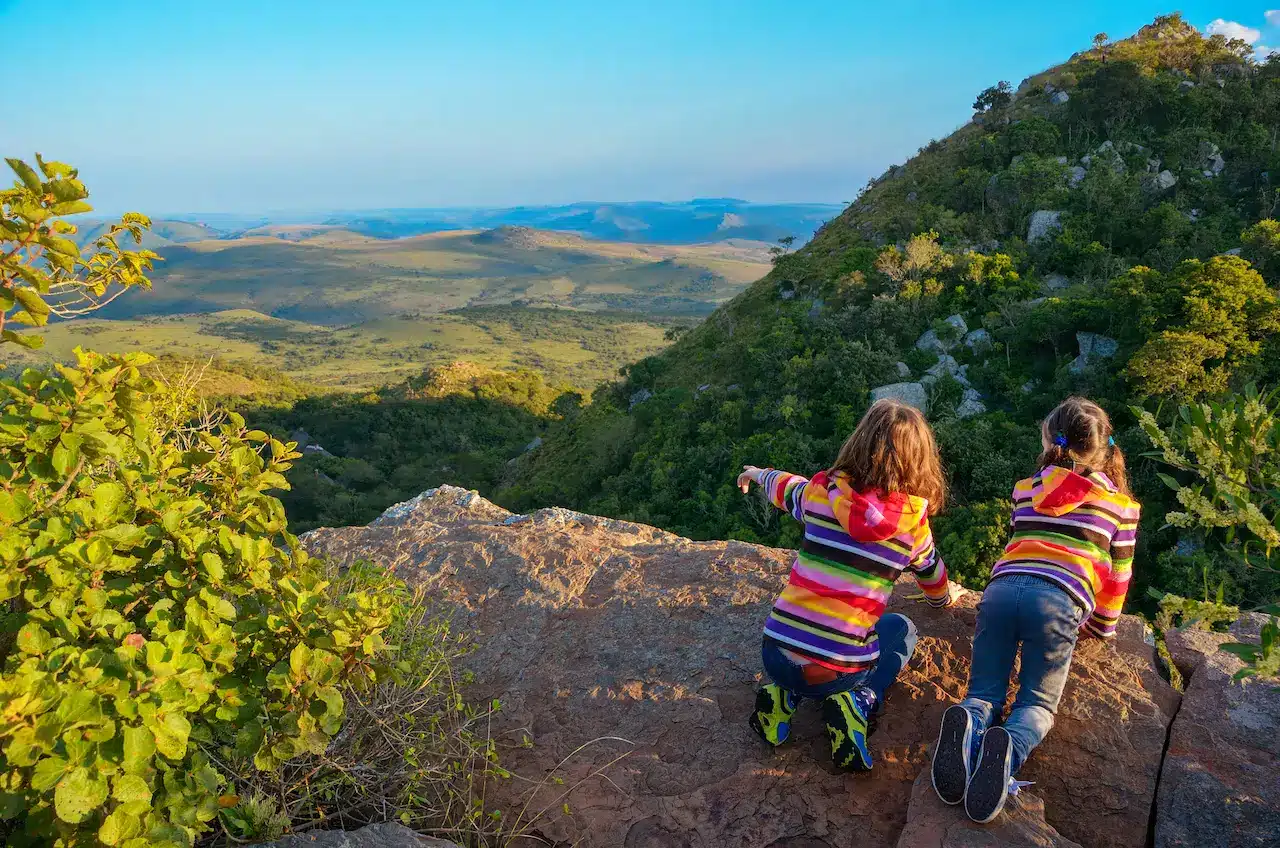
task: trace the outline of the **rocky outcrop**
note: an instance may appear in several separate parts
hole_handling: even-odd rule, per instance
[[[952,609],[936,610],[907,598],[914,587],[904,580],[890,606],[914,619],[922,636],[914,660],[890,695],[872,742],[875,771],[858,776],[833,774],[816,707],[803,704],[790,743],[774,751],[762,745],[745,724],[760,676],[760,626],[789,571],[791,552],[736,542],[694,542],[645,526],[552,508],[519,517],[459,488],[443,487],[390,510],[368,527],[317,530],[303,537],[308,549],[340,563],[369,558],[428,588],[479,647],[465,662],[476,678],[468,694],[479,702],[498,697],[503,707],[493,728],[505,766],[534,782],[508,781],[488,787],[488,799],[507,810],[546,810],[533,827],[549,845],[716,848],[877,848],[897,845],[911,821],[913,785],[926,765],[943,710],[963,695],[978,596],[970,592]],[[1163,745],[1178,696],[1158,675],[1139,620],[1124,617],[1116,644],[1086,643],[1079,650],[1054,731],[1021,773],[1044,803],[1044,819],[1064,837],[1090,848],[1124,848],[1145,843]],[[998,845],[975,833],[942,844]]]
[[[871,392],[871,399],[873,403],[879,400],[887,398],[897,400],[914,407],[927,414],[928,410],[928,394],[924,385],[919,382],[901,382],[873,388]]]
[[[1079,843],[1067,839],[1045,820],[1045,804],[1040,798],[1025,790],[1009,800],[1001,817],[990,825],[976,824],[968,819],[961,806],[948,806],[941,801],[932,787],[929,773],[926,769],[917,779],[913,787],[906,825],[895,848],[1046,848],[1082,848]]]
[[[945,332],[941,335],[933,329],[928,330],[918,338],[915,345],[918,349],[943,355],[954,349],[960,341],[969,331],[963,315],[955,314],[945,319],[945,324],[952,328],[948,330],[944,327]]]
[[[394,823],[380,823],[349,831],[315,831],[304,834],[291,835],[274,842],[261,844],[258,848],[460,848],[455,843],[418,834],[402,825]]]
[[[1061,218],[1062,212],[1053,210],[1040,210],[1032,213],[1028,226],[1027,243],[1034,244],[1049,239],[1062,229]]]
[[[1071,372],[1077,374],[1083,373],[1090,365],[1098,359],[1107,359],[1113,357],[1118,350],[1118,342],[1113,338],[1089,332],[1077,332],[1076,336],[1079,349],[1079,354],[1069,367]]]
[[[1225,634],[1186,629],[1165,634],[1171,656],[1187,680],[1180,710],[1172,726],[1161,774],[1154,836],[1156,848],[1234,848],[1280,845],[1280,683],[1257,681],[1241,686],[1230,679],[1243,665],[1236,657],[1219,649],[1223,643],[1239,641],[1257,642],[1265,616],[1247,613]]]

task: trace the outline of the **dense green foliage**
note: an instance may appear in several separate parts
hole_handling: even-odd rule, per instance
[[[1214,584],[1226,572],[1228,600],[1262,602],[1276,587],[1235,577],[1227,560],[1163,523],[1173,495],[1161,482],[1128,405],[1179,402],[1280,378],[1276,341],[1279,226],[1272,219],[1279,196],[1270,176],[1280,172],[1280,59],[1257,65],[1240,44],[1205,37],[1173,15],[1116,44],[1101,43],[1027,82],[1010,98],[998,86],[980,96],[975,121],[880,178],[801,250],[778,258],[773,272],[662,353],[631,365],[622,384],[601,387],[581,416],[554,424],[543,447],[519,461],[514,479],[496,497],[517,510],[550,503],[648,522],[697,538],[732,537],[791,545],[798,531],[734,490],[733,475],[744,462],[810,472],[825,467],[867,406],[871,387],[901,381],[899,361],[918,379],[939,356],[914,344],[925,330],[954,334],[940,319],[956,313],[989,336],[951,349],[989,411],[971,418],[955,416],[964,388],[945,374],[930,386],[930,411],[952,479],[953,501],[936,523],[944,554],[969,582],[980,582],[1001,545],[1012,482],[1033,469],[1040,418],[1068,393],[1087,393],[1108,407],[1120,428],[1118,443],[1132,456],[1132,483],[1145,508],[1134,597],[1151,584],[1194,596],[1210,570]],[[1077,361],[1078,333],[1102,334],[1116,341],[1116,352]],[[1028,241],[1033,216],[1043,234]],[[1244,256],[1217,255],[1241,246]]]
[[[294,445],[246,427],[240,414],[205,407],[195,384],[209,369],[141,354],[106,356],[75,349],[73,362],[0,380],[0,837],[6,845],[188,847],[218,828],[235,843],[336,814],[380,820],[393,813],[418,825],[478,834],[496,830],[483,805],[483,781],[503,775],[485,730],[489,710],[473,711],[461,697],[452,664],[466,644],[428,614],[420,595],[377,567],[354,569],[338,578],[300,547],[273,492],[286,488]],[[41,336],[9,329],[93,311],[131,287],[146,286],[154,254],[120,248],[122,233],[141,243],[148,221],[137,214],[101,231],[83,254],[65,217],[88,211],[87,192],[70,167],[37,159],[39,170],[9,159],[18,181],[0,195],[0,325],[8,346],[39,347]],[[353,761],[384,754],[380,783],[353,777]],[[361,727],[334,742],[350,710]],[[270,375],[221,372],[245,381]],[[292,396],[284,386],[270,398],[278,403]]]
[[[280,494],[293,527],[301,532],[315,527],[366,524],[391,504],[411,498],[426,489],[446,483],[490,491],[498,485],[513,458],[521,454],[557,416],[576,413],[581,398],[574,392],[549,387],[536,372],[494,370],[466,363],[429,370],[414,380],[364,395],[316,394],[289,404],[245,408],[250,421],[285,438],[293,436],[326,449],[307,453],[287,474],[291,489]]]

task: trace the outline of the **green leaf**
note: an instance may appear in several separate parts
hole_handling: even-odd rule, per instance
[[[1157,472],[1158,478],[1169,488],[1174,491],[1179,491],[1183,486],[1176,479],[1169,475],[1161,472]]]
[[[17,344],[28,349],[38,349],[44,346],[44,340],[41,336],[30,334],[21,334],[11,330],[6,329],[0,332],[0,340]]]
[[[122,730],[124,753],[122,766],[125,771],[132,774],[143,774],[150,768],[152,758],[156,749],[154,737],[151,731],[145,727],[125,726]]]
[[[108,792],[105,780],[93,774],[86,768],[76,768],[62,778],[56,786],[54,802],[57,815],[62,821],[73,824],[78,823],[83,820],[96,810],[106,801]]]
[[[145,802],[147,807],[150,807],[153,794],[151,788],[143,778],[134,774],[125,774],[116,778],[112,794],[115,799],[123,803],[130,803]]]
[[[106,481],[98,484],[94,489],[92,496],[94,504],[94,516],[97,521],[104,524],[116,516],[120,507],[126,501],[126,493],[124,487],[113,481]]]
[[[12,291],[15,298],[29,314],[38,319],[47,319],[52,309],[37,292],[30,288],[18,287]],[[39,322],[43,324],[44,320]]]
[[[52,638],[38,623],[28,622],[18,632],[17,642],[19,650],[26,654],[40,655],[49,651],[53,647]]]
[[[36,172],[28,165],[24,161],[14,158],[6,158],[6,161],[10,167],[17,175],[29,190],[38,193],[42,193],[43,189],[43,184]]]
[[[168,713],[149,725],[155,740],[155,747],[164,756],[174,760],[181,760],[185,754],[191,727],[190,723],[183,714],[175,713]]]
[[[105,818],[98,832],[98,838],[104,844],[111,846],[119,845],[127,839],[138,836],[141,832],[141,823],[137,815],[127,812],[123,809],[117,809]]]

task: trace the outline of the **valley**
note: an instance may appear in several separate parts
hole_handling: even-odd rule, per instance
[[[734,240],[703,244],[663,245],[592,240],[573,233],[506,227],[490,230],[457,230],[393,239],[373,238],[328,225],[267,225],[235,238],[208,238],[209,227],[161,221],[143,240],[161,253],[150,291],[135,291],[90,318],[51,324],[42,351],[4,352],[9,366],[67,359],[76,344],[111,353],[139,349],[166,356],[246,362],[274,368],[301,382],[336,389],[370,388],[404,379],[428,367],[463,359],[492,367],[532,367],[552,382],[589,388],[616,374],[619,366],[651,354],[769,270],[769,254],[764,243]],[[89,225],[80,238],[93,238],[100,229]]]

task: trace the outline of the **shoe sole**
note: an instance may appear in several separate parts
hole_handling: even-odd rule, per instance
[[[964,798],[966,813],[971,820],[980,823],[988,823],[999,815],[1006,803],[1011,773],[1011,736],[1001,727],[995,727],[988,730],[984,735],[977,766],[968,783]]]
[[[867,724],[865,717],[862,718],[862,745],[858,745],[854,737],[850,735],[837,746],[833,737],[833,730],[854,731],[834,696],[823,700],[823,717],[832,746],[833,762],[838,769],[856,772],[867,772],[873,769],[869,751],[866,746]],[[851,700],[851,709],[856,710],[856,706]]]
[[[776,743],[768,738],[759,718],[760,714],[771,714],[774,710],[775,705],[773,700],[765,690],[761,689],[757,693],[755,708],[749,719],[749,725],[761,740],[772,747],[777,747],[786,742],[789,735],[789,719],[787,720],[785,728],[781,730],[779,739]]]
[[[945,710],[933,756],[931,772],[933,786],[940,799],[946,804],[957,805],[964,801],[969,775],[971,732],[971,718],[967,710],[957,704]]]

